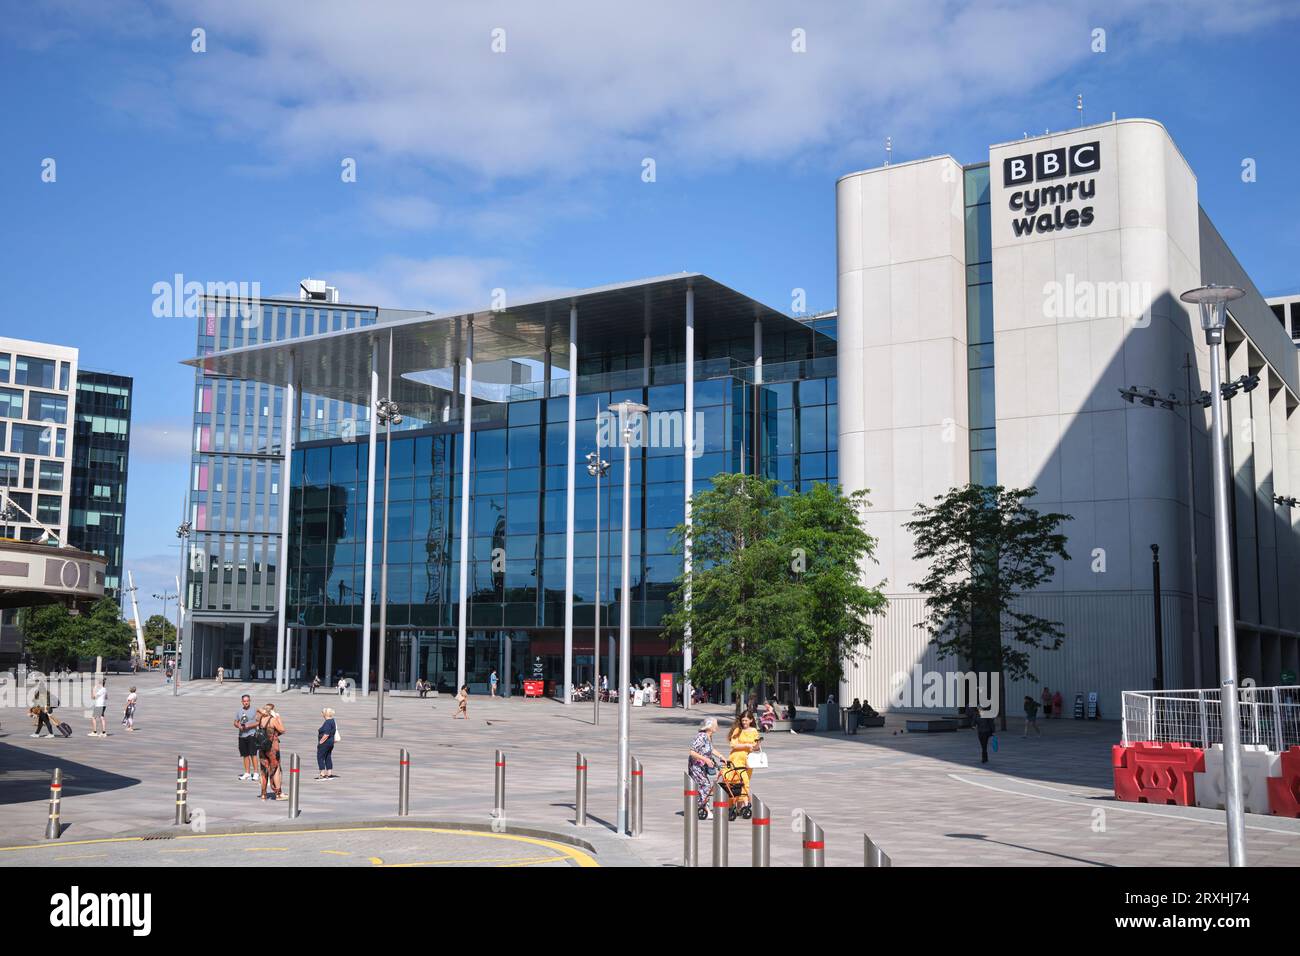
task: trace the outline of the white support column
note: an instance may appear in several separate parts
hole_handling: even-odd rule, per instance
[[[686,295],[685,336],[685,418],[683,431],[684,439],[684,523],[689,534],[692,523],[691,498],[693,493],[695,428],[694,377],[694,338],[695,328],[693,284],[688,280]],[[691,599],[690,577],[692,572],[692,550],[688,539],[684,549],[683,569],[686,580],[685,600],[689,607]],[[692,665],[691,631],[689,625],[684,630],[684,668],[688,673]],[[683,681],[683,706],[688,709],[691,705],[691,683],[684,674]]]
[[[376,411],[378,399],[378,378],[379,344],[377,339],[372,339],[370,378],[370,395],[368,415],[368,448],[366,500],[365,562],[363,575],[363,615],[361,639],[361,659],[359,663],[359,691],[362,698],[369,694],[369,665],[371,640],[374,549],[374,526],[377,438]]]
[[[240,678],[243,682],[253,680],[252,635],[252,625],[251,621],[244,621],[243,626],[243,633],[242,637],[243,651]]]
[[[575,304],[570,307],[569,322],[569,376],[567,446],[568,450],[565,564],[565,594],[563,671],[561,687],[561,697],[566,704],[572,701],[571,691],[573,660],[573,619],[574,583],[576,463],[578,456],[576,445],[577,375],[578,363],[577,334],[577,308]]]
[[[289,353],[281,427],[282,462],[279,487],[280,527],[277,585],[277,640],[275,685],[277,693],[287,686],[287,676],[285,672],[286,638],[286,613],[287,585],[289,573],[289,536],[291,460],[296,434],[297,422],[296,409],[297,389],[295,359],[294,352]]]
[[[468,577],[470,528],[470,498],[472,487],[471,463],[472,437],[473,341],[473,317],[467,318],[464,361],[465,380],[462,406],[464,423],[463,434],[461,490],[459,605],[456,692],[466,683],[467,626],[468,618]]]

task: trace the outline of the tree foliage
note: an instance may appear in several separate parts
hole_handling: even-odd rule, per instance
[[[165,646],[175,643],[176,627],[163,614],[155,614],[146,619],[143,629],[145,634],[147,646],[151,648],[161,644]]]
[[[780,495],[778,482],[753,476],[722,473],[713,477],[711,487],[692,496],[692,526],[680,525],[673,531],[680,551],[690,545],[693,575],[679,577],[673,596],[673,609],[664,619],[666,632],[677,638],[675,649],[683,648],[688,630],[694,659],[689,678],[698,685],[730,679],[742,697],[777,669],[792,669],[817,681],[835,682],[841,674],[845,657],[870,641],[869,615],[884,606],[883,594],[860,583],[860,570],[871,556],[875,541],[861,529],[859,514],[865,500],[864,492],[845,499],[836,488],[821,484],[802,494]]]
[[[1036,488],[1008,489],[1000,485],[966,484],[935,497],[933,505],[919,504],[905,527],[915,536],[914,559],[929,569],[925,577],[911,586],[926,594],[927,619],[916,626],[928,629],[941,657],[958,656],[977,670],[1000,671],[1014,679],[1037,680],[1030,670],[1030,649],[1059,649],[1065,635],[1060,623],[1036,616],[1020,605],[1019,598],[1053,577],[1056,560],[1070,560],[1059,525],[1073,516],[1056,512],[1041,513],[1025,503],[1037,494]]]
[[[124,658],[130,655],[134,637],[131,626],[121,618],[119,605],[110,597],[104,597],[75,613],[59,603],[23,609],[19,615],[19,628],[24,632],[26,649],[38,662],[41,669],[50,670],[75,667],[80,660],[102,656],[106,658]]]

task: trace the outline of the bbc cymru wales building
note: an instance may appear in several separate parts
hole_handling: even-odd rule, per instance
[[[1036,507],[1066,512],[1069,560],[1025,603],[1065,625],[1062,649],[1032,655],[1035,685],[1010,684],[1007,699],[1048,686],[1067,695],[1098,691],[1104,716],[1117,715],[1121,690],[1150,687],[1156,677],[1151,545],[1160,546],[1164,686],[1214,686],[1217,674],[1207,411],[1183,400],[1208,386],[1208,352],[1178,293],[1213,281],[1247,290],[1230,310],[1226,340],[1228,377],[1243,384],[1228,403],[1240,675],[1268,685],[1297,670],[1300,595],[1288,580],[1300,554],[1292,497],[1300,493],[1300,373],[1295,346],[1198,204],[1196,177],[1159,123],[1128,119],[990,147],[987,161],[964,165],[947,155],[850,174],[837,182],[838,312],[792,318],[696,272],[630,282],[473,312],[439,315],[337,305],[380,317],[370,324],[236,343],[237,317],[216,303],[208,322],[217,345],[193,360],[202,381],[257,384],[297,396],[274,407],[286,440],[267,447],[268,482],[288,456],[288,507],[262,528],[270,554],[287,553],[287,574],[264,568],[257,635],[197,627],[185,636],[195,677],[253,657],[257,676],[279,667],[294,680],[349,674],[366,690],[376,681],[385,444],[367,411],[390,396],[403,417],[392,429],[389,486],[386,679],[393,685],[483,686],[494,669],[509,688],[540,663],[552,694],[592,676],[598,535],[602,673],[612,673],[620,589],[621,448],[600,448],[612,467],[601,487],[601,530],[586,455],[598,449],[601,411],[624,399],[647,405],[665,440],[643,442],[632,461],[632,676],[637,681],[688,666],[659,627],[683,559],[672,552],[669,530],[685,519],[685,499],[720,471],[768,474],[797,489],[822,480],[869,491],[868,529],[878,538],[877,563],[864,573],[890,596],[868,653],[849,662],[838,697],[887,705],[895,675],[968,668],[968,662],[938,659],[923,628],[924,598],[910,584],[924,577],[904,527],[917,504],[967,481],[1037,488]],[[190,507],[199,538],[217,536],[216,516]],[[233,570],[205,551],[202,577],[214,583]]]
[[[1023,599],[1031,611],[1064,623],[1062,648],[1031,654],[1036,683],[1009,683],[1007,701],[1058,688],[1072,705],[1075,694],[1097,691],[1104,716],[1117,716],[1121,690],[1151,688],[1156,674],[1152,545],[1159,546],[1164,687],[1217,686],[1209,414],[1200,404],[1126,402],[1120,392],[1134,386],[1183,401],[1208,387],[1208,355],[1197,316],[1179,301],[1180,292],[1210,283],[1238,285],[1247,295],[1231,304],[1225,341],[1228,379],[1248,379],[1226,406],[1240,677],[1268,686],[1297,671],[1300,595],[1292,581],[1300,560],[1294,497],[1300,494],[1300,382],[1295,345],[1198,203],[1197,178],[1162,125],[1149,120],[1122,120],[991,146],[986,162],[964,166],[948,155],[853,173],[837,184],[840,479],[846,489],[871,489],[870,530],[879,538],[877,578],[886,580],[890,607],[877,623],[870,653],[850,668],[841,695],[886,701],[894,674],[952,669],[955,662],[938,660],[923,628],[924,597],[910,584],[923,578],[905,527],[916,504],[968,481],[1038,489],[1035,507],[1067,513],[1068,554],[1050,582]],[[1196,588],[1190,574],[1193,543],[1189,506],[1195,518]]]

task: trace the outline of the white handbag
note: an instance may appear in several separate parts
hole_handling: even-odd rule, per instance
[[[747,761],[747,767],[754,769],[764,769],[769,766],[767,754],[763,752],[759,751],[757,752],[751,752]]]

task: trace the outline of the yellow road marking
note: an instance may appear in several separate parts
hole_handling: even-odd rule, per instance
[[[524,866],[570,859],[566,856],[524,858],[514,857],[457,859],[405,862],[401,863],[385,864],[385,868],[399,868],[429,866],[471,864],[496,864],[508,866]]]
[[[108,854],[89,854],[85,855],[79,855],[56,857],[56,861],[93,859],[96,858],[105,858]]]
[[[598,867],[599,863],[583,850],[554,841],[516,834],[427,826],[413,827],[366,826],[362,827],[343,827],[309,830],[291,830],[254,831],[223,834],[179,834],[172,838],[178,841],[209,840],[228,838],[248,838],[258,836],[293,836],[369,832],[389,832],[402,833],[421,832],[492,839],[502,839],[527,843],[559,852],[582,867]],[[0,853],[121,843],[136,843],[144,841],[144,836],[100,838],[52,843],[0,847]]]
[[[194,853],[207,852],[207,848],[181,848],[179,849],[165,849],[158,851],[161,853],[180,854],[185,853]]]
[[[244,848],[244,852],[287,852],[289,848],[285,847],[249,847]]]
[[[368,858],[371,864],[377,866],[383,866],[384,864],[382,858],[374,857],[373,856]]]
[[[350,856],[351,854],[345,851],[329,850],[322,850],[321,853],[324,854],[336,855],[345,856]]]

